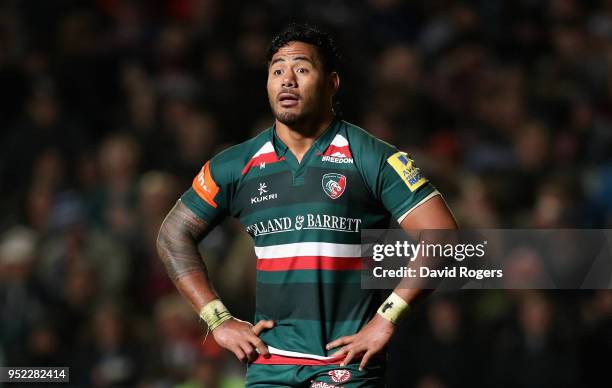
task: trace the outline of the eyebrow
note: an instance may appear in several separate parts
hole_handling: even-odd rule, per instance
[[[310,63],[314,65],[313,61],[308,57],[306,56],[299,56],[292,58],[293,61],[297,61],[302,60]],[[284,58],[280,57],[275,59],[270,63],[270,67],[271,66],[278,62],[282,62],[286,61]]]

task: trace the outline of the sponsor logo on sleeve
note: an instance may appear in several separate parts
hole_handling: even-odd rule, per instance
[[[208,160],[202,168],[200,172],[194,179],[192,183],[193,188],[200,198],[212,207],[217,208],[218,204],[213,200],[219,191],[219,188],[212,176],[210,170],[210,162]]]
[[[408,187],[413,192],[427,182],[426,178],[422,176],[420,170],[409,157],[405,152],[397,152],[387,159],[387,161]]]

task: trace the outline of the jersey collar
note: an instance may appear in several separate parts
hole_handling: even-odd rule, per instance
[[[321,153],[325,152],[338,132],[340,128],[341,120],[336,117],[335,116],[328,128],[324,131],[314,143],[314,147]],[[270,139],[279,158],[284,156],[287,152],[288,148],[278,136],[276,133],[276,128],[275,123],[270,131],[271,139]]]

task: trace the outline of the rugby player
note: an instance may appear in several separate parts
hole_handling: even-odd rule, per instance
[[[221,152],[206,163],[163,222],[158,239],[158,251],[177,288],[207,323],[217,343],[248,364],[246,382],[249,387],[321,387],[344,386],[375,387],[384,385],[385,347],[394,333],[396,322],[422,290],[396,288],[384,302],[379,291],[360,289],[361,254],[360,233],[363,228],[386,228],[394,218],[403,229],[455,229],[456,223],[440,194],[421,173],[409,156],[358,127],[334,116],[332,101],[340,86],[335,42],[328,35],[311,26],[292,24],[273,39],[268,54],[267,96],[275,118],[273,126],[251,139]],[[196,245],[226,216],[236,217],[254,239],[257,262],[255,325],[234,318],[215,292]]]

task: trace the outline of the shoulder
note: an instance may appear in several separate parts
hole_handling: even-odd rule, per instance
[[[243,175],[243,171],[254,155],[261,151],[267,147],[273,149],[272,143],[270,141],[270,132],[273,128],[267,128],[258,135],[243,142],[229,147],[215,155],[210,161],[210,167],[211,173],[215,181],[224,184],[230,183],[239,179]]]
[[[364,129],[356,125],[343,120],[342,122],[342,132],[345,134],[353,155],[357,159],[386,159],[398,151],[396,147],[376,137]]]

